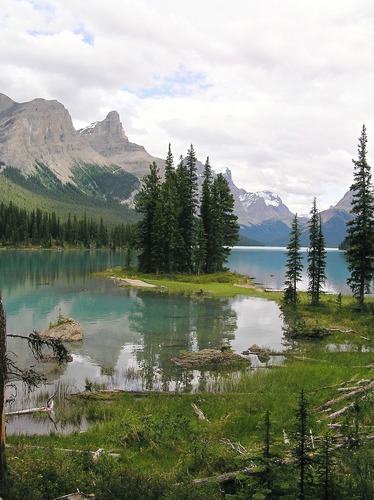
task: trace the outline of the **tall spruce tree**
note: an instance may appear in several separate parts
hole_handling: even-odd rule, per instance
[[[315,306],[319,305],[320,296],[324,284],[326,280],[326,276],[325,272],[326,266],[326,252],[324,240],[324,236],[322,230],[322,224],[321,217],[317,209],[316,198],[314,198],[311,212],[311,217],[309,223],[309,241],[310,243],[308,253],[308,268],[307,272],[309,280],[308,289],[311,296],[311,304]]]
[[[350,188],[353,193],[351,213],[355,217],[347,223],[347,241],[348,247],[346,253],[350,275],[347,282],[358,302],[358,307],[361,312],[365,306],[364,302],[365,294],[370,292],[370,287],[374,272],[374,200],[373,187],[371,179],[371,168],[367,161],[367,151],[366,147],[367,141],[366,128],[364,124],[363,126],[358,146],[358,160],[353,159],[354,169],[354,181]]]
[[[301,274],[303,268],[302,257],[300,251],[300,238],[301,234],[299,227],[297,214],[295,214],[291,227],[289,242],[287,246],[286,277],[284,295],[283,299],[285,304],[296,308],[298,300],[297,289],[297,284],[301,279],[302,275]]]
[[[211,258],[214,239],[213,201],[212,196],[212,186],[213,180],[212,171],[208,156],[204,167],[202,187],[200,207],[200,214],[201,224],[199,227],[199,254],[203,259],[203,270],[208,273],[212,271],[210,259]],[[204,250],[204,256],[203,253],[203,248]]]
[[[176,269],[178,259],[177,256],[182,247],[182,239],[179,226],[180,202],[177,183],[177,177],[170,143],[165,163],[165,179],[161,191],[161,200],[163,211],[162,215],[163,229],[163,263],[162,270],[166,272],[173,273]]]
[[[181,250],[179,254],[179,265],[180,271],[190,273],[194,272],[194,257],[195,247],[197,243],[197,211],[198,199],[197,200],[198,191],[196,158],[193,146],[191,145],[185,160],[181,157],[177,169],[177,185],[180,203],[179,219],[179,223],[182,239]]]
[[[210,253],[207,257],[207,269],[211,272],[216,272],[222,270],[230,252],[230,248],[238,241],[239,226],[237,222],[237,217],[234,213],[234,199],[229,187],[228,183],[221,172],[217,176],[212,185],[212,225],[211,236],[212,240]]]
[[[308,474],[307,476],[308,469],[311,465],[312,461],[311,456],[311,451],[309,443],[309,432],[311,428],[311,417],[308,400],[306,398],[304,390],[302,390],[299,398],[298,405],[295,411],[295,437],[297,441],[296,447],[294,451],[297,466],[299,470],[299,494],[298,498],[302,499],[306,498],[306,489],[308,485]]]
[[[139,193],[136,205],[136,210],[143,214],[143,218],[138,224],[138,246],[141,251],[138,257],[139,269],[144,272],[156,272],[159,262],[159,237],[162,230],[161,222],[159,218],[160,214],[160,200],[161,186],[159,170],[155,162],[150,165],[150,173],[144,177],[142,187]]]

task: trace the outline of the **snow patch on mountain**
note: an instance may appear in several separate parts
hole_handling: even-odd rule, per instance
[[[94,130],[96,126],[96,125],[100,122],[96,121],[85,127],[79,130],[78,131],[81,136],[87,135],[91,134]]]

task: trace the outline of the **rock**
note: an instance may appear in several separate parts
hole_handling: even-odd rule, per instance
[[[264,349],[256,344],[251,345],[249,348],[250,353],[255,354],[263,353]]]
[[[181,355],[177,358],[173,358],[171,361],[178,366],[181,366],[185,368],[214,368],[220,366],[241,365],[245,365],[249,363],[249,361],[239,355],[226,350],[204,349],[198,352],[193,352]]]
[[[47,338],[58,339],[62,341],[81,341],[83,338],[83,327],[79,324],[75,322],[72,318],[65,318],[57,325],[47,330],[37,331],[38,335],[42,338]]]

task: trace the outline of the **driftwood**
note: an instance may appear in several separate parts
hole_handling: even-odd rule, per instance
[[[361,338],[367,341],[368,341],[372,340],[368,338],[360,335]]]
[[[6,412],[6,416],[13,416],[22,415],[41,412],[48,412],[50,415],[53,411],[54,405],[53,398],[55,395],[54,393],[47,401],[47,406],[43,407],[36,407],[27,409],[19,410],[12,412]]]
[[[290,444],[290,442],[285,430],[283,428],[283,433],[284,443],[288,445]]]
[[[248,451],[240,442],[234,443],[232,443],[229,439],[225,438],[223,438],[219,441],[223,444],[224,444],[241,455],[247,455]]]
[[[332,419],[336,418],[345,413],[348,409],[352,407],[352,404],[351,404],[347,406],[346,406],[338,411],[337,411],[333,413],[328,416],[331,420]]]
[[[358,395],[368,391],[374,388],[374,380],[372,380],[369,384],[363,387],[361,387],[346,394],[344,394],[336,398],[325,403],[317,408],[315,409],[318,411],[323,409],[334,404],[347,399],[350,399]]]
[[[19,410],[11,412],[6,412],[6,416],[13,416],[22,415],[40,412],[49,412],[53,411],[51,408],[47,407],[34,407],[36,408],[31,408],[27,409]]]
[[[254,474],[258,471],[258,467],[249,467],[242,470],[225,473],[217,476],[213,476],[195,479],[192,482],[192,484],[197,485],[205,484],[209,482],[216,482],[221,484],[234,481],[239,475],[249,475]]]
[[[354,333],[354,330],[342,330],[338,328],[325,328],[329,331],[335,331],[339,333]]]
[[[192,403],[191,405],[193,409],[198,417],[199,420],[207,420],[206,416],[204,414],[201,409],[198,408],[196,404]]]

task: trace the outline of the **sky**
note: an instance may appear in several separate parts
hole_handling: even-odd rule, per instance
[[[110,110],[117,110],[129,140],[143,146],[152,155],[165,159],[170,142],[175,162],[193,145],[198,159],[204,163],[208,155],[213,169],[230,168],[235,184],[251,192],[267,189],[280,196],[289,209],[301,215],[310,212],[314,196],[320,211],[336,204],[353,182],[353,159],[357,157],[358,138],[365,123],[368,139],[368,161],[374,165],[374,1],[367,0],[151,0],[1,0],[0,17],[0,92],[17,102],[26,102],[35,98],[56,99],[68,109],[76,129],[104,119]]]

